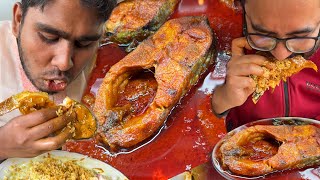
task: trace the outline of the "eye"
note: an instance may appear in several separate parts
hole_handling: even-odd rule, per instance
[[[75,46],[79,48],[82,48],[89,47],[93,44],[94,44],[95,41],[75,41]]]
[[[60,38],[56,35],[51,34],[47,33],[44,33],[38,32],[39,37],[45,42],[48,43],[53,43],[58,41],[59,39]]]

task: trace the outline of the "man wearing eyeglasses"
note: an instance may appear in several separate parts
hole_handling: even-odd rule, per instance
[[[320,73],[310,69],[305,69],[287,79],[273,90],[266,91],[257,104],[254,104],[250,98],[255,89],[256,83],[248,76],[252,75],[263,76],[263,70],[261,66],[265,64],[266,58],[262,56],[254,54],[244,54],[245,50],[267,51],[279,61],[300,54],[306,58],[312,60],[320,69],[320,53],[319,46],[320,24],[320,0],[242,0],[243,14],[243,32],[245,37],[235,39],[232,43],[232,56],[227,66],[227,74],[225,83],[215,89],[212,98],[212,106],[213,110],[216,114],[223,115],[227,114],[226,121],[228,131],[229,131],[243,124],[256,120],[266,118],[286,116],[292,116],[312,118],[318,118],[320,114]]]

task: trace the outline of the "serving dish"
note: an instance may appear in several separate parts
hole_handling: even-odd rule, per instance
[[[217,76],[222,79],[220,75],[223,70],[217,71],[220,73],[212,73],[216,66],[212,65],[196,84],[176,106],[167,119],[160,133],[156,135],[135,147],[128,149],[120,149],[121,153],[115,156],[110,154],[94,139],[82,141],[68,141],[65,147],[65,150],[79,153],[87,155],[105,162],[124,173],[130,180],[153,179],[168,179],[189,169],[211,160],[210,155],[214,146],[225,133],[224,121],[214,116],[210,108],[211,99],[210,94],[213,88],[212,84],[216,84]],[[205,1],[181,0],[170,19],[186,16],[197,16],[206,15],[217,37],[218,44],[217,49],[218,52],[230,49],[231,39],[242,36],[242,14],[228,7],[216,0]],[[90,79],[89,79],[83,102],[93,102],[97,91],[93,88],[98,86],[99,78],[104,78],[110,67],[126,56],[125,47],[119,47],[116,43],[111,43],[100,47],[97,54],[97,62]],[[211,165],[213,177],[217,179],[218,174]]]
[[[127,180],[128,178],[119,171],[111,166],[103,162],[89,157],[81,154],[64,151],[59,150],[56,150],[45,153],[33,158],[10,158],[6,160],[0,164],[0,179],[5,179],[6,176],[8,176],[11,167],[15,165],[23,165],[27,164],[31,161],[36,162],[41,161],[46,157],[49,155],[54,158],[63,161],[61,162],[70,161],[68,160],[76,161],[77,164],[88,169],[99,169],[99,173],[108,179],[115,180]]]
[[[253,126],[260,125],[272,125],[276,126],[283,125],[313,125],[319,128],[320,126],[320,122],[316,120],[306,118],[294,117],[279,117],[277,118],[272,118],[264,119],[252,122],[241,126],[231,131],[224,136],[215,146],[212,153],[212,162],[214,167],[218,173],[227,179],[258,179],[262,178],[275,179],[280,179],[285,177],[290,179],[292,178],[297,179],[295,178],[304,179],[312,179],[316,177],[319,178],[319,174],[318,176],[317,173],[320,169],[316,166],[311,167],[307,166],[306,168],[298,169],[292,169],[281,171],[276,171],[274,172],[256,176],[243,176],[234,174],[230,170],[223,166],[221,158],[221,146],[231,137],[237,133]]]

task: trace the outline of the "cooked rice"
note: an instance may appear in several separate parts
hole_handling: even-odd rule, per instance
[[[30,161],[29,163],[20,165],[14,165],[10,167],[10,171],[8,175],[4,180],[98,180],[97,174],[95,171],[87,169],[83,167],[76,163],[76,160],[69,160],[64,162],[58,159],[52,157],[49,155],[45,157],[44,156],[43,161]]]

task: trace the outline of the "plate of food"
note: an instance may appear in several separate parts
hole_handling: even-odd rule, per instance
[[[10,158],[6,160],[0,164],[0,179],[8,180],[19,179],[35,179],[50,180],[61,179],[98,180],[127,180],[128,178],[119,171],[111,166],[103,162],[89,157],[81,154],[68,152],[66,151],[55,150],[40,155],[36,157],[32,158]]]
[[[304,178],[304,172],[308,167],[309,177],[319,177],[315,171],[319,172],[320,158],[320,122],[316,120],[296,117],[280,117],[260,120],[243,125],[231,131],[217,143],[213,150],[212,155],[213,164],[215,168],[221,175],[227,179],[251,179],[266,178],[289,177],[295,177],[299,176],[300,180]]]

